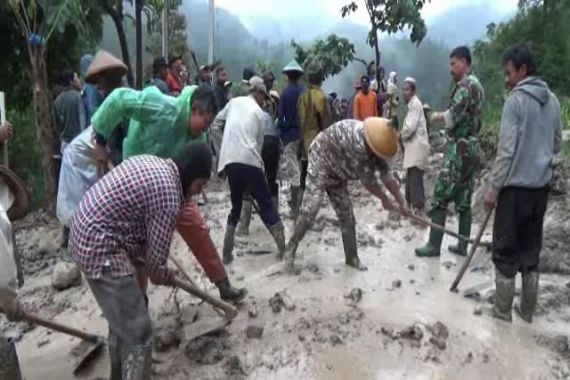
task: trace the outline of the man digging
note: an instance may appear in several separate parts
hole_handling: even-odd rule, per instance
[[[309,150],[307,176],[307,189],[295,227],[294,232],[287,246],[285,257],[288,271],[295,271],[294,261],[297,248],[304,235],[314,222],[323,201],[326,192],[340,222],[346,264],[362,271],[367,269],[358,259],[355,219],[348,189],[348,180],[359,180],[368,191],[381,200],[383,207],[388,210],[395,210],[392,202],[386,195],[376,178],[376,172],[380,172],[381,180],[397,202],[400,210],[405,215],[409,214],[404,199],[400,196],[399,185],[391,174],[386,160],[395,156],[398,150],[398,138],[390,124],[389,120],[380,118],[368,118],[363,122],[355,120],[340,121],[323,131],[316,137]]]
[[[72,219],[69,248],[71,255],[86,278],[96,300],[109,324],[109,349],[112,380],[150,380],[152,358],[150,341],[152,330],[145,293],[147,275],[155,285],[173,285],[174,274],[166,267],[172,237],[178,221],[178,216],[192,195],[199,194],[211,175],[211,154],[208,146],[202,143],[189,143],[174,160],[145,155],[136,156],[125,161],[97,182],[83,197]]]

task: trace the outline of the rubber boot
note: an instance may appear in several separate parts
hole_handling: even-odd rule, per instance
[[[241,214],[240,215],[240,220],[236,232],[238,236],[249,236],[249,228],[251,220],[252,210],[253,206],[252,201],[243,201],[242,206]]]
[[[5,380],[22,380],[21,373],[17,353],[14,342],[12,340],[0,335],[0,379]]]
[[[273,207],[276,213],[279,215],[279,196],[277,195],[271,197]]]
[[[110,380],[122,380],[122,372],[121,347],[120,340],[118,336],[109,331],[108,338],[108,346],[110,361]]]
[[[294,220],[295,219],[298,213],[297,203],[299,195],[300,188],[297,186],[290,186],[290,200],[289,204],[291,212],[291,216]]]
[[[416,256],[421,257],[435,257],[440,256],[441,245],[443,238],[443,232],[440,231],[433,228],[430,229],[430,234],[428,243],[424,246],[420,247],[415,250]],[[431,220],[432,222],[441,226],[445,226],[446,214],[446,210],[441,208],[436,208],[431,211]]]
[[[304,195],[304,190],[305,189],[299,188],[296,200],[294,214],[295,215],[293,215],[295,222],[300,212]]]
[[[515,306],[515,310],[522,319],[528,323],[532,323],[533,315],[536,309],[538,293],[539,276],[539,272],[530,272],[522,275],[522,291],[521,295],[520,304]]]
[[[460,212],[459,225],[459,234],[466,237],[470,237],[472,221],[472,214],[470,211]],[[460,256],[467,256],[467,252],[468,242],[463,240],[459,240],[457,244],[448,247],[449,251]]]
[[[236,227],[228,223],[226,229],[223,245],[223,264],[229,264],[233,261],[234,257],[232,251],[233,253],[234,241],[235,237]]]
[[[496,289],[495,304],[492,311],[494,317],[508,322],[512,322],[512,306],[515,289],[515,277],[510,278],[503,275],[500,271],[496,270],[496,279],[495,277]]]
[[[218,288],[220,294],[220,298],[223,300],[237,302],[241,301],[245,297],[247,293],[246,289],[242,288],[239,289],[232,286],[228,277],[220,281],[215,284]]]
[[[363,265],[360,261],[358,257],[357,250],[357,245],[356,232],[355,225],[343,225],[341,227],[343,244],[345,256],[345,261],[346,265],[350,266],[358,270],[362,271],[366,271],[367,267]]]
[[[122,348],[122,380],[150,380],[151,376],[151,368],[152,362],[151,349],[151,345],[128,346],[124,345]]]
[[[279,221],[279,222],[269,228],[271,234],[278,248],[278,257],[281,261],[283,259],[286,249],[284,231],[284,227],[281,221]]]

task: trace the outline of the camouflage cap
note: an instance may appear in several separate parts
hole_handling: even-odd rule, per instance
[[[303,69],[296,60],[293,59],[293,60],[288,63],[283,69],[282,72],[284,73],[297,71],[296,72],[304,73]]]
[[[319,63],[315,62],[311,62],[307,67],[307,74],[310,75],[322,75],[322,67]]]

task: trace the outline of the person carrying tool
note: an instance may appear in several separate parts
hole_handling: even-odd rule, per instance
[[[181,153],[187,143],[191,141],[206,142],[205,130],[211,122],[216,108],[215,96],[212,88],[204,86],[186,86],[178,98],[163,95],[156,87],[149,87],[142,91],[138,91],[126,88],[117,89],[108,96],[92,118],[92,125],[96,135],[96,142],[92,152],[100,172],[106,172],[109,158],[104,139],[112,133],[114,125],[124,118],[130,119],[129,130],[124,142],[124,157],[128,158],[140,154],[149,154],[164,158],[172,158]],[[207,227],[199,212],[197,202],[189,200],[180,214],[177,225],[178,231],[186,242],[208,277],[219,288],[221,299],[239,301],[246,295],[245,289],[237,289],[231,286],[228,276],[212,241]]]
[[[346,264],[362,271],[368,269],[358,260],[355,219],[348,189],[348,181],[359,180],[368,191],[381,200],[383,207],[388,210],[395,210],[393,203],[386,195],[376,178],[376,172],[380,172],[382,182],[398,203],[399,209],[405,216],[409,212],[399,191],[399,183],[391,176],[387,160],[395,156],[398,150],[398,137],[387,119],[377,118],[368,118],[363,122],[355,120],[344,120],[336,123],[318,135],[310,147],[307,180],[307,190],[293,234],[288,243],[285,255],[288,271],[295,271],[294,262],[297,248],[307,231],[314,222],[326,193],[340,221]]]
[[[414,78],[409,77],[404,80],[403,91],[404,100],[406,101],[408,110],[403,125],[400,136],[404,147],[404,154],[403,167],[406,171],[406,186],[405,195],[408,206],[411,207],[413,213],[420,217],[424,217],[425,202],[424,181],[424,171],[427,165],[428,158],[430,151],[430,147],[425,117],[422,104],[417,95],[416,82]]]
[[[506,85],[510,91],[504,105],[490,190],[485,197],[485,204],[488,210],[496,208],[493,235],[493,260],[496,270],[496,299],[493,311],[493,317],[510,322],[512,318],[511,312],[515,289],[515,278],[518,271],[522,273],[522,290],[520,304],[515,307],[516,312],[525,321],[531,324],[536,307],[538,294],[540,253],[542,246],[543,224],[553,172],[554,155],[561,151],[562,127],[559,101],[545,82],[537,77],[535,61],[530,49],[525,43],[508,48],[503,55]]]
[[[91,187],[82,199],[71,221],[71,230],[69,248],[71,255],[85,277],[109,325],[109,350],[111,362],[111,379],[136,380],[150,379],[152,328],[146,300],[146,275],[157,285],[173,286],[175,277],[167,265],[172,237],[185,203],[195,194],[199,194],[211,175],[211,155],[207,144],[195,142],[180,148],[175,159],[166,159],[148,155],[141,155],[127,159]]]
[[[231,193],[232,208],[228,217],[223,250],[223,260],[226,265],[233,261],[233,251],[236,227],[240,219],[244,193],[248,192],[259,206],[261,219],[267,227],[274,239],[279,251],[279,256],[282,257],[285,246],[284,227],[273,205],[269,188],[263,169],[264,165],[261,155],[265,132],[263,124],[264,112],[262,108],[265,102],[270,96],[267,92],[263,79],[254,75],[250,80],[250,95],[246,97],[238,97],[231,100],[223,110],[219,112],[213,123],[213,127],[223,129],[223,138],[220,151],[220,158],[218,166],[218,173],[226,172]]]
[[[299,151],[300,129],[297,104],[300,96],[306,88],[300,82],[304,72],[302,68],[294,59],[283,68],[282,72],[287,76],[288,82],[280,97],[277,126],[280,131],[281,141],[284,147],[283,158],[288,180],[290,187],[290,199],[289,204],[292,217],[295,219],[298,214],[300,203],[299,195],[300,193],[300,179],[301,175],[300,170]]]
[[[301,132],[301,172],[300,185],[301,189],[298,195],[298,204],[302,204],[303,194],[305,189],[307,173],[309,148],[312,143],[318,134],[333,124],[328,102],[327,96],[321,88],[324,77],[322,68],[320,64],[313,62],[307,66],[307,74],[309,86],[300,96],[298,102],[298,110]]]
[[[435,183],[431,210],[430,215],[432,222],[441,226],[445,226],[447,207],[449,203],[453,201],[459,214],[459,234],[466,237],[470,236],[472,219],[471,206],[471,201],[476,173],[478,169],[480,160],[479,153],[479,145],[477,137],[481,123],[481,115],[484,97],[483,87],[475,75],[471,73],[471,54],[467,47],[462,46],[453,50],[450,56],[450,71],[455,84],[449,108],[444,113],[434,113],[431,121],[444,121],[448,139],[445,145],[443,166]],[[431,227],[428,244],[415,250],[416,255],[420,257],[431,257],[440,256],[441,245],[443,238],[443,232]],[[462,256],[467,256],[467,242],[461,239],[456,246],[450,246],[449,251]]]

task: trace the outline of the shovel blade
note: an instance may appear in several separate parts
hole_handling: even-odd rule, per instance
[[[71,352],[72,355],[77,357],[74,367],[73,372],[75,376],[79,374],[84,370],[89,367],[89,364],[102,354],[105,344],[103,340],[96,343],[85,341],[81,341]]]

